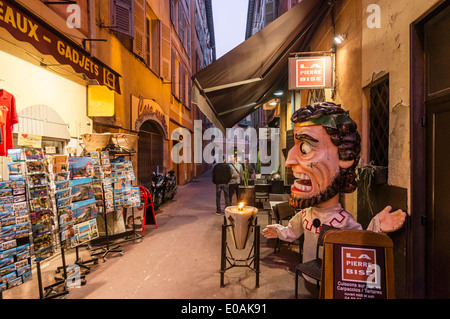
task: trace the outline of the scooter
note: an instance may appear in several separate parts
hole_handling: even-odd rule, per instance
[[[177,179],[175,175],[175,170],[171,170],[166,174],[165,179],[164,201],[172,200],[176,194],[178,186],[177,183]]]
[[[151,185],[151,191],[153,202],[154,208],[156,209],[163,203],[164,193],[164,189],[165,175],[161,174],[157,174],[154,172],[152,172]]]

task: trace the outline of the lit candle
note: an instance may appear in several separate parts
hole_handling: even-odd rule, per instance
[[[232,226],[230,230],[236,249],[244,249],[248,240],[250,232],[251,234],[253,223],[259,209],[251,206],[243,206],[246,204],[244,202],[240,202],[237,206],[229,206],[225,208],[225,213],[227,224]]]

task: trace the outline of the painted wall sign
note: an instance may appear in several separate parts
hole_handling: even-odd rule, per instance
[[[131,104],[132,108],[131,112],[132,114],[132,119],[131,123],[134,123],[134,130],[139,131],[140,127],[145,121],[150,120],[157,122],[161,128],[164,134],[164,138],[168,140],[168,128],[169,118],[162,109],[161,106],[152,99],[145,99],[141,96],[138,97],[131,95]]]
[[[104,85],[120,94],[119,74],[94,57],[75,42],[68,38],[31,12],[14,1],[4,0],[0,2],[0,27],[8,31],[17,40],[29,43],[41,53],[53,56],[59,63],[71,66],[75,72],[85,74],[87,78],[97,80],[99,84]]]
[[[322,56],[318,57],[289,58],[289,90],[302,89],[308,89],[331,88],[333,84],[332,61],[331,56]]]

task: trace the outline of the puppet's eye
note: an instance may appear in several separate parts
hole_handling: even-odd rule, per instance
[[[310,144],[306,142],[302,142],[300,145],[300,149],[301,153],[305,155],[309,153],[312,149],[311,145]]]

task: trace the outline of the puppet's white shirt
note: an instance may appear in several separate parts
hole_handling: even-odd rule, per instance
[[[356,221],[352,215],[342,209],[341,203],[334,206],[325,208],[311,207],[299,211],[294,217],[290,219],[288,226],[276,224],[277,233],[279,238],[284,241],[292,242],[304,234],[303,255],[303,262],[307,262],[316,258],[316,247],[320,229],[313,226],[313,219],[319,219],[321,223],[337,228],[362,230],[362,226]],[[376,232],[380,232],[379,220],[376,215],[372,220],[367,229]]]

